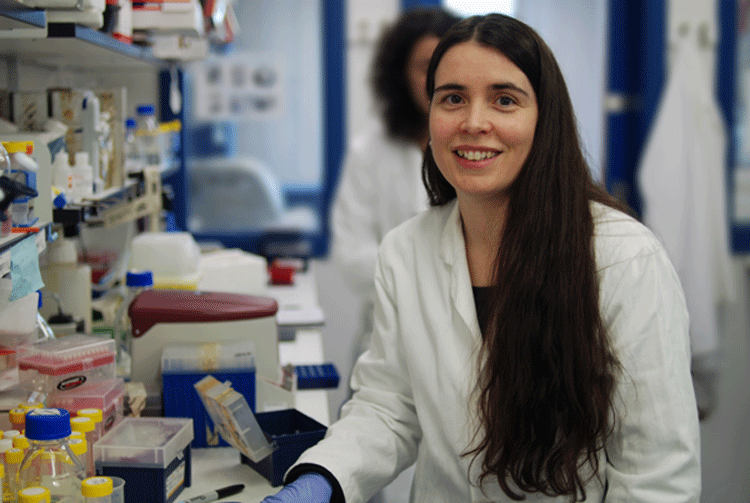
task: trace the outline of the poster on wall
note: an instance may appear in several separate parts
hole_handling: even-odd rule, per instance
[[[280,118],[284,113],[284,76],[278,55],[265,52],[241,52],[225,56],[210,58],[193,65],[195,101],[194,112],[197,120],[215,121],[219,120],[250,121]]]

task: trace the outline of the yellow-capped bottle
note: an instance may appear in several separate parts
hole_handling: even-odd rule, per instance
[[[93,438],[95,430],[95,423],[90,417],[78,416],[70,420],[72,431],[84,433],[86,442],[88,446],[91,446],[85,456],[80,458],[84,463],[87,477],[92,477],[94,474],[93,445],[95,441]]]
[[[6,503],[17,503],[18,485],[18,475],[21,463],[23,459],[24,453],[21,449],[16,448],[12,448],[4,452],[5,468],[5,474],[3,478],[3,502]]]
[[[86,408],[84,409],[80,409],[76,414],[77,417],[86,417],[91,418],[94,423],[95,427],[90,444],[91,446],[102,436],[103,420],[103,411],[98,408]]]
[[[19,491],[18,496],[18,503],[51,503],[51,498],[50,491],[46,488],[39,486],[34,486],[25,488]]]
[[[68,441],[68,444],[75,455],[81,460],[85,460],[88,450],[88,445],[85,439],[71,437]],[[85,476],[88,477],[88,467],[85,467]]]
[[[9,419],[12,426],[14,430],[23,431],[25,428],[25,415],[28,410],[18,407],[20,408],[11,409],[9,412]]]
[[[14,448],[20,449],[25,452],[25,450],[29,448],[29,442],[26,436],[22,434],[22,435],[15,436],[12,440]]]
[[[84,497],[84,503],[111,503],[112,501],[113,483],[111,477],[101,476],[86,478],[82,483],[82,494]]]

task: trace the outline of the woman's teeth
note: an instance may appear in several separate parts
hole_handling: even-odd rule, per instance
[[[456,152],[459,156],[468,160],[476,161],[491,158],[497,156],[499,152],[491,151],[471,151],[457,150]]]

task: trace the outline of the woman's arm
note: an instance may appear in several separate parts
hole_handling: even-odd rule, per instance
[[[603,319],[622,367],[615,396],[616,424],[615,434],[606,445],[606,481],[608,485],[607,502],[635,503],[639,502],[682,503],[699,501],[701,483],[699,430],[696,404],[690,373],[690,351],[688,314],[684,297],[677,275],[664,250],[657,245],[632,259],[609,266],[602,273],[602,291]]]

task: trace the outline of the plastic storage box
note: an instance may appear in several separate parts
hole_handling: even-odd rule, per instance
[[[272,486],[280,486],[283,482],[283,477],[286,472],[305,450],[314,445],[324,437],[326,432],[326,427],[303,413],[295,409],[288,409],[276,411],[259,413],[255,416],[258,424],[266,436],[274,442],[276,448],[272,454],[259,461],[254,461],[242,454],[241,461],[249,466],[269,480]]]
[[[230,381],[234,389],[245,398],[251,411],[255,411],[255,370],[252,350],[254,345],[248,341],[239,343],[211,344],[165,347],[162,353],[162,363],[163,415],[167,417],[189,417],[193,419],[194,433],[192,444],[194,448],[204,447],[229,446],[227,442],[221,438],[218,428],[207,413],[194,385],[209,374],[222,381]]]
[[[339,383],[340,377],[335,367],[332,363],[327,363],[318,365],[299,365],[295,366],[295,371],[297,378],[297,385],[298,389],[309,389],[336,388]]]
[[[125,503],[173,503],[185,487],[191,486],[191,450],[190,443],[193,438],[192,419],[168,418],[135,418],[127,417],[94,444],[94,456],[97,475],[122,477],[125,481]],[[150,496],[145,500],[144,495]]]
[[[34,345],[22,346],[18,347],[19,386],[25,390],[42,392],[48,395],[58,392],[65,392],[98,383],[113,381],[116,377],[115,356],[115,342],[107,337],[73,334],[62,338],[45,341]]]
[[[50,395],[54,393],[70,391],[86,385],[116,380],[115,349],[115,341],[107,337],[73,334],[62,338],[51,340],[28,346],[19,347],[18,365],[19,369],[19,386],[29,391],[37,391]]]
[[[48,406],[66,409],[70,412],[72,416],[82,409],[96,408],[102,410],[102,432],[106,433],[116,424],[122,420],[124,415],[124,406],[125,384],[123,380],[118,378],[112,381],[106,381],[64,393],[54,393],[47,398]]]

